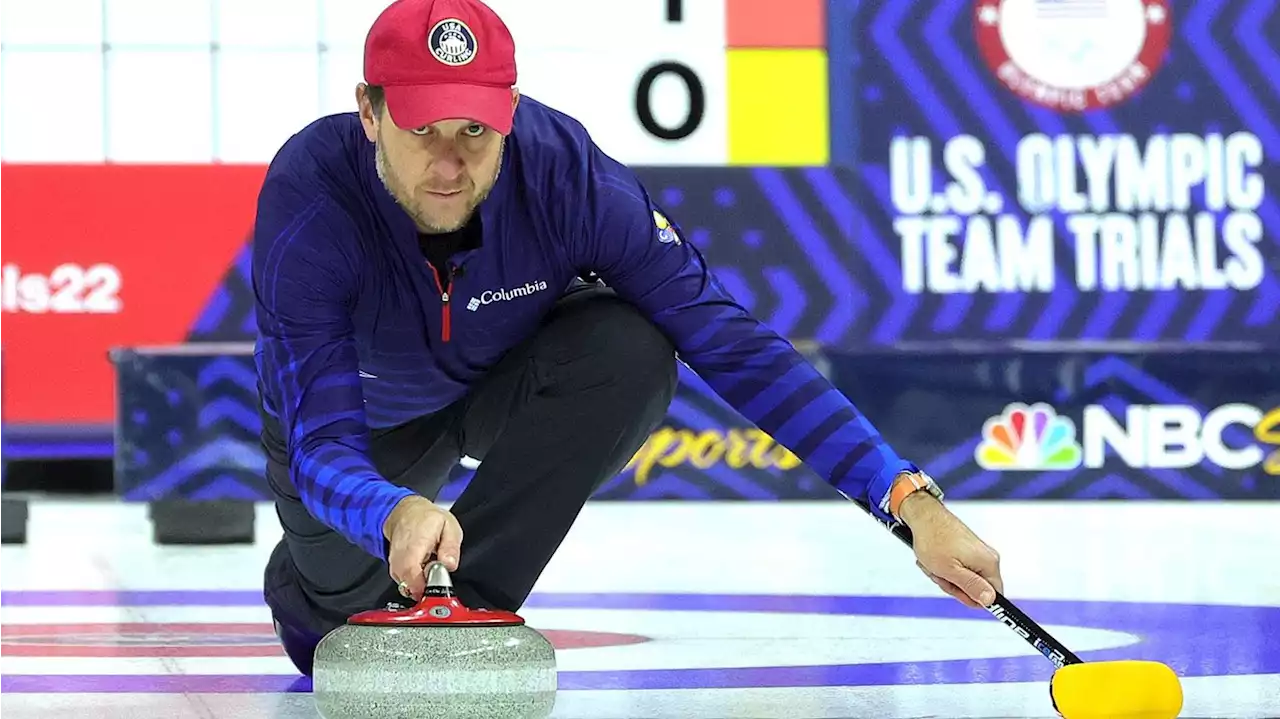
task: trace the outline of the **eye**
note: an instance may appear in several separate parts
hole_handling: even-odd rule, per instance
[[[486,129],[482,124],[471,124],[463,131],[470,137],[478,137],[484,133]]]
[[[429,134],[431,130],[430,126],[424,126],[412,129],[410,132],[416,135],[423,136]]]

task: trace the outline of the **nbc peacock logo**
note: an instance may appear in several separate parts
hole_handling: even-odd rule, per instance
[[[1065,470],[1077,468],[1081,462],[1081,448],[1076,439],[1075,427],[1069,418],[1059,417],[1048,404],[1039,403],[1029,406],[1016,403],[1007,406],[1001,415],[990,418],[984,423],[982,440],[975,450],[975,461],[982,468],[994,470]]]

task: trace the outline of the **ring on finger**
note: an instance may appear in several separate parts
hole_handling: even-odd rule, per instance
[[[398,588],[401,595],[407,598],[411,597],[411,595],[407,581],[402,581],[398,583]]]

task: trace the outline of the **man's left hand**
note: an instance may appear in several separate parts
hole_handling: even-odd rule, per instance
[[[995,591],[1004,592],[999,566],[999,554],[980,539],[939,501],[925,492],[915,492],[904,499],[898,513],[912,531],[917,566],[944,591],[971,608],[981,609],[995,601]]]

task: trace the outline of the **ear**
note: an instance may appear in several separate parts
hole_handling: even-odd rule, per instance
[[[512,91],[513,97],[512,101],[512,105],[513,113],[517,108],[519,103],[520,97],[520,93],[518,87],[513,86]]]
[[[371,101],[368,96],[367,90],[368,86],[364,83],[360,83],[356,86],[355,95],[359,114],[367,139],[371,142],[376,142],[378,135],[378,125],[381,118],[376,115]]]

